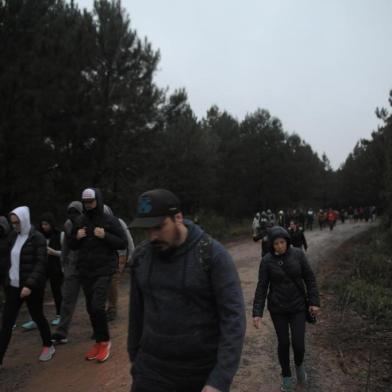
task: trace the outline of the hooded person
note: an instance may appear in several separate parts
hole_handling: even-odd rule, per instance
[[[118,289],[122,273],[124,272],[126,265],[131,258],[134,250],[134,242],[130,232],[125,222],[121,219],[117,218],[119,221],[127,239],[127,248],[122,250],[118,250],[118,270],[113,276],[108,296],[108,300],[107,315],[108,321],[113,321],[117,318],[118,296]],[[104,213],[114,216],[112,209],[108,206],[104,204]]]
[[[232,258],[222,245],[204,233],[201,228],[183,217],[179,200],[172,192],[161,188],[143,193],[138,199],[137,216],[130,227],[145,229],[148,239],[135,249],[131,269],[131,285],[128,342],[128,352],[132,366],[132,392],[153,391],[163,391],[212,392],[217,391],[228,392],[239,364],[246,326],[243,296],[237,271]]]
[[[45,239],[42,234],[33,227],[30,222],[30,213],[28,207],[18,207],[10,213],[10,220],[14,230],[10,235],[8,246],[8,255],[6,267],[7,272],[6,287],[5,293],[6,297],[0,334],[0,365],[1,365],[11,338],[13,327],[16,321],[20,308],[24,302],[26,302],[29,312],[33,320],[38,326],[43,346],[39,360],[42,361],[48,361],[53,357],[55,350],[52,344],[49,325],[43,313],[43,304],[46,281],[47,263],[47,248]]]
[[[268,232],[272,225],[268,218],[268,214],[264,211],[263,210],[260,216],[258,231],[257,230],[257,235],[253,237],[253,241],[257,241],[261,240],[261,250],[262,258],[268,251],[269,247],[268,236]]]
[[[92,348],[86,353],[85,358],[90,361],[95,360],[102,363],[109,358],[111,345],[106,310],[106,303],[112,278],[118,267],[118,250],[127,248],[127,241],[123,230],[117,218],[104,213],[104,204],[102,195],[99,189],[87,188],[82,192],[83,213],[75,222],[69,243],[70,249],[78,251],[77,262],[77,269],[86,299],[86,304],[96,342]]]
[[[62,295],[63,297],[60,316],[60,321],[55,332],[52,336],[52,341],[57,344],[64,344],[68,342],[68,335],[70,326],[77,303],[81,286],[79,275],[77,269],[77,262],[78,252],[70,249],[68,243],[71,239],[72,231],[76,221],[83,214],[83,204],[79,201],[73,201],[68,205],[67,212],[68,218],[64,224],[64,237],[61,243],[61,259],[64,276],[64,280],[62,288]]]
[[[62,299],[62,291],[63,277],[64,279],[61,263],[61,231],[56,228],[54,214],[47,212],[41,216],[40,223],[40,232],[46,237],[48,257],[48,276],[56,308],[56,319],[52,321],[52,325],[58,325],[60,318]]]
[[[42,233],[46,240],[48,257],[47,274],[50,284],[53,298],[55,302],[56,312],[56,316],[51,323],[53,326],[57,326],[60,320],[60,315],[62,300],[62,293],[63,275],[61,263],[61,232],[56,227],[54,215],[50,212],[45,212],[40,219],[39,231]],[[36,324],[32,321],[28,321],[22,325],[22,328],[29,330],[36,328]]]
[[[268,307],[278,339],[278,356],[282,371],[281,391],[291,391],[293,384],[290,365],[290,330],[296,368],[297,381],[301,384],[306,383],[307,377],[303,364],[305,349],[305,330],[306,314],[308,310],[314,316],[318,313],[320,304],[318,291],[314,274],[303,251],[290,245],[290,235],[284,228],[277,226],[270,229],[269,236],[270,252],[262,259],[259,272],[259,277],[253,305],[253,315],[254,327],[260,329],[266,301],[268,296]],[[304,294],[306,290],[308,300]]]

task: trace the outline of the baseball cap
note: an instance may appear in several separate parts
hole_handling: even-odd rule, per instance
[[[160,226],[168,216],[172,216],[182,211],[179,199],[171,192],[165,189],[154,189],[146,192],[139,196],[138,200],[136,217],[131,223],[130,227],[135,228],[150,228]]]
[[[88,188],[84,190],[82,194],[82,200],[92,200],[96,199],[96,193],[94,189]]]

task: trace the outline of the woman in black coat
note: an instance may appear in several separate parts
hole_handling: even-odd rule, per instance
[[[39,360],[42,361],[48,361],[53,357],[55,350],[51,341],[51,337],[49,325],[43,313],[43,302],[46,279],[47,257],[46,241],[42,234],[37,231],[31,226],[30,219],[30,215],[28,207],[19,207],[11,212],[10,220],[15,232],[10,234],[9,245],[9,250],[6,268],[7,271],[5,292],[6,296],[0,334],[0,365],[1,367],[12,334],[12,330],[23,302],[26,302],[28,309],[33,320],[38,326],[43,344],[43,348]]]
[[[303,362],[305,350],[305,334],[306,312],[308,311],[314,316],[318,314],[320,303],[315,277],[302,250],[290,246],[290,234],[281,227],[276,226],[271,229],[269,233],[270,252],[262,260],[259,273],[259,279],[255,295],[253,310],[254,327],[260,329],[266,300],[268,295],[268,307],[276,332],[278,340],[278,352],[279,360],[282,370],[282,391],[291,391],[293,386],[290,365],[290,330],[296,368],[297,379],[300,384],[306,383],[307,376],[303,366]],[[305,287],[306,285],[307,301],[305,297]]]

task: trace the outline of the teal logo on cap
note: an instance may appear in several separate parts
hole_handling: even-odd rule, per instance
[[[145,197],[140,198],[138,205],[138,213],[141,214],[149,214],[152,210],[152,204],[151,199],[147,196],[143,196]]]

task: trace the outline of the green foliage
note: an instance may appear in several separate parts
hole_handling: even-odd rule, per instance
[[[349,303],[359,313],[370,319],[383,324],[387,324],[392,322],[392,250],[390,246],[391,241],[391,237],[389,233],[381,229],[376,229],[371,235],[368,241],[356,247],[354,251],[347,255],[347,260],[351,267],[351,278],[337,279],[335,283],[335,288],[339,294],[340,298],[340,305],[345,307]]]

